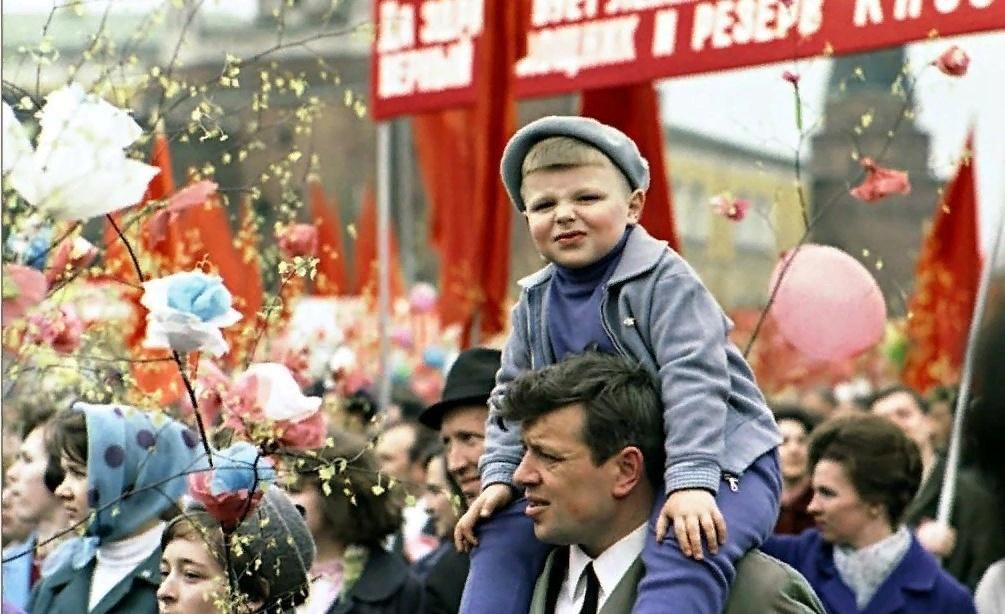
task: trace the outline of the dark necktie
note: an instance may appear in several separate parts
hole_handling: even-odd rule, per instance
[[[583,572],[587,580],[587,584],[586,593],[582,609],[580,610],[580,614],[597,614],[599,594],[599,581],[595,573],[592,561],[586,567]]]

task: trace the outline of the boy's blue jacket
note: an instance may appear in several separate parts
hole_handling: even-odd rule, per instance
[[[777,447],[781,440],[775,421],[755,383],[753,373],[736,346],[727,338],[731,323],[690,266],[663,241],[655,240],[640,225],[631,232],[620,261],[607,284],[601,307],[604,326],[619,353],[635,358],[658,377],[663,401],[667,460],[665,472],[666,493],[695,487],[717,492],[724,471],[738,476],[759,456]],[[502,355],[502,363],[490,401],[490,411],[486,433],[486,450],[480,462],[483,487],[498,482],[509,484],[523,454],[519,424],[498,424],[499,407],[508,384],[523,371],[555,363],[546,329],[548,296],[553,269],[552,264],[520,281],[522,296],[512,311],[512,331]]]

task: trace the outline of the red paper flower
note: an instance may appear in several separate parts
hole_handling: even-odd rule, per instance
[[[219,415],[223,407],[223,399],[230,389],[231,385],[230,378],[213,362],[209,360],[203,360],[199,362],[197,379],[194,383],[199,410],[205,420],[211,424]],[[182,395],[180,402],[182,409],[187,415],[191,415],[193,410],[188,395]]]
[[[900,171],[877,166],[871,158],[866,157],[862,161],[862,166],[866,169],[867,175],[861,184],[850,191],[851,195],[865,202],[874,202],[892,194],[909,194],[911,189],[907,172]]]
[[[939,56],[936,60],[932,62],[943,73],[950,76],[961,76],[966,74],[970,62],[970,58],[964,50],[959,47],[954,45],[949,48]]]
[[[2,310],[0,314],[4,327],[20,318],[30,309],[39,303],[45,298],[48,287],[44,274],[37,270],[29,267],[13,264],[3,265],[2,302]]]
[[[45,273],[46,279],[51,286],[61,279],[72,276],[83,269],[91,265],[98,255],[98,249],[86,239],[79,237],[64,239],[55,250],[50,264]]]
[[[721,215],[733,221],[741,221],[745,216],[751,204],[748,200],[733,198],[731,194],[727,193],[722,193],[710,199],[710,204],[716,214]]]
[[[801,77],[798,73],[796,73],[787,70],[783,72],[782,77],[784,80],[789,82],[794,85],[798,83]]]
[[[286,257],[312,257],[316,255],[318,248],[318,230],[313,224],[293,224],[282,229],[278,236],[278,243],[281,250]]]
[[[71,305],[64,305],[52,312],[36,314],[30,317],[27,333],[27,340],[31,343],[52,347],[56,351],[63,354],[71,354],[79,347],[85,326]]]
[[[327,421],[325,416],[320,410],[305,419],[298,421],[284,420],[275,422],[277,441],[281,447],[300,449],[317,449],[323,447],[327,436]]]

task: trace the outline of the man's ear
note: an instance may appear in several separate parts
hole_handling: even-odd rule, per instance
[[[645,479],[645,467],[643,454],[640,449],[634,446],[629,446],[624,448],[612,458],[616,472],[616,477],[612,489],[612,495],[616,498],[623,498],[629,495],[639,482]]]
[[[637,189],[629,196],[628,203],[628,219],[631,224],[639,224],[645,204],[645,193],[642,189]]]

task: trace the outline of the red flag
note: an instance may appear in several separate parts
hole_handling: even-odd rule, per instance
[[[259,327],[258,312],[262,309],[263,299],[263,285],[259,260],[258,231],[250,202],[246,198],[241,201],[242,216],[240,228],[234,241],[234,247],[237,258],[235,265],[237,271],[236,280],[227,284],[234,299],[234,308],[243,314],[242,320],[233,326],[223,330],[225,338],[231,346],[231,350],[227,357],[229,363],[233,365],[246,363],[246,354]]]
[[[514,131],[515,119],[514,64],[522,53],[529,21],[529,3],[506,0],[487,0],[484,5],[483,42],[475,71],[478,76],[476,102],[471,109],[429,113],[416,118],[414,124],[424,183],[432,209],[431,236],[441,258],[441,316],[444,323],[461,323],[465,332],[464,346],[469,343],[468,334],[477,311],[483,338],[505,330],[506,315],[504,311],[508,288],[511,207],[499,176],[499,163],[507,140]]]
[[[314,287],[316,295],[329,296],[347,294],[351,290],[345,268],[344,251],[338,203],[329,203],[319,178],[312,175],[309,180],[311,216],[318,229],[318,264]]]
[[[356,224],[355,267],[355,293],[376,298],[378,290],[378,267],[377,206],[374,190],[368,187],[364,193],[362,206]],[[391,227],[389,241],[390,263],[390,293],[392,298],[404,296],[404,284],[398,256],[398,247],[395,233]]]
[[[582,96],[581,114],[618,128],[635,141],[650,167],[651,184],[646,196],[646,202],[640,222],[652,236],[667,241],[674,250],[680,251],[673,214],[670,188],[667,182],[662,124],[660,117],[658,97],[650,81],[632,84],[585,91]]]
[[[903,374],[904,382],[923,393],[938,384],[949,385],[958,383],[966,343],[979,285],[981,264],[978,247],[976,195],[972,151],[973,138],[970,134],[955,177],[945,188],[937,208],[932,225],[923,243],[916,269],[916,287],[909,305],[907,332],[909,347]]]

